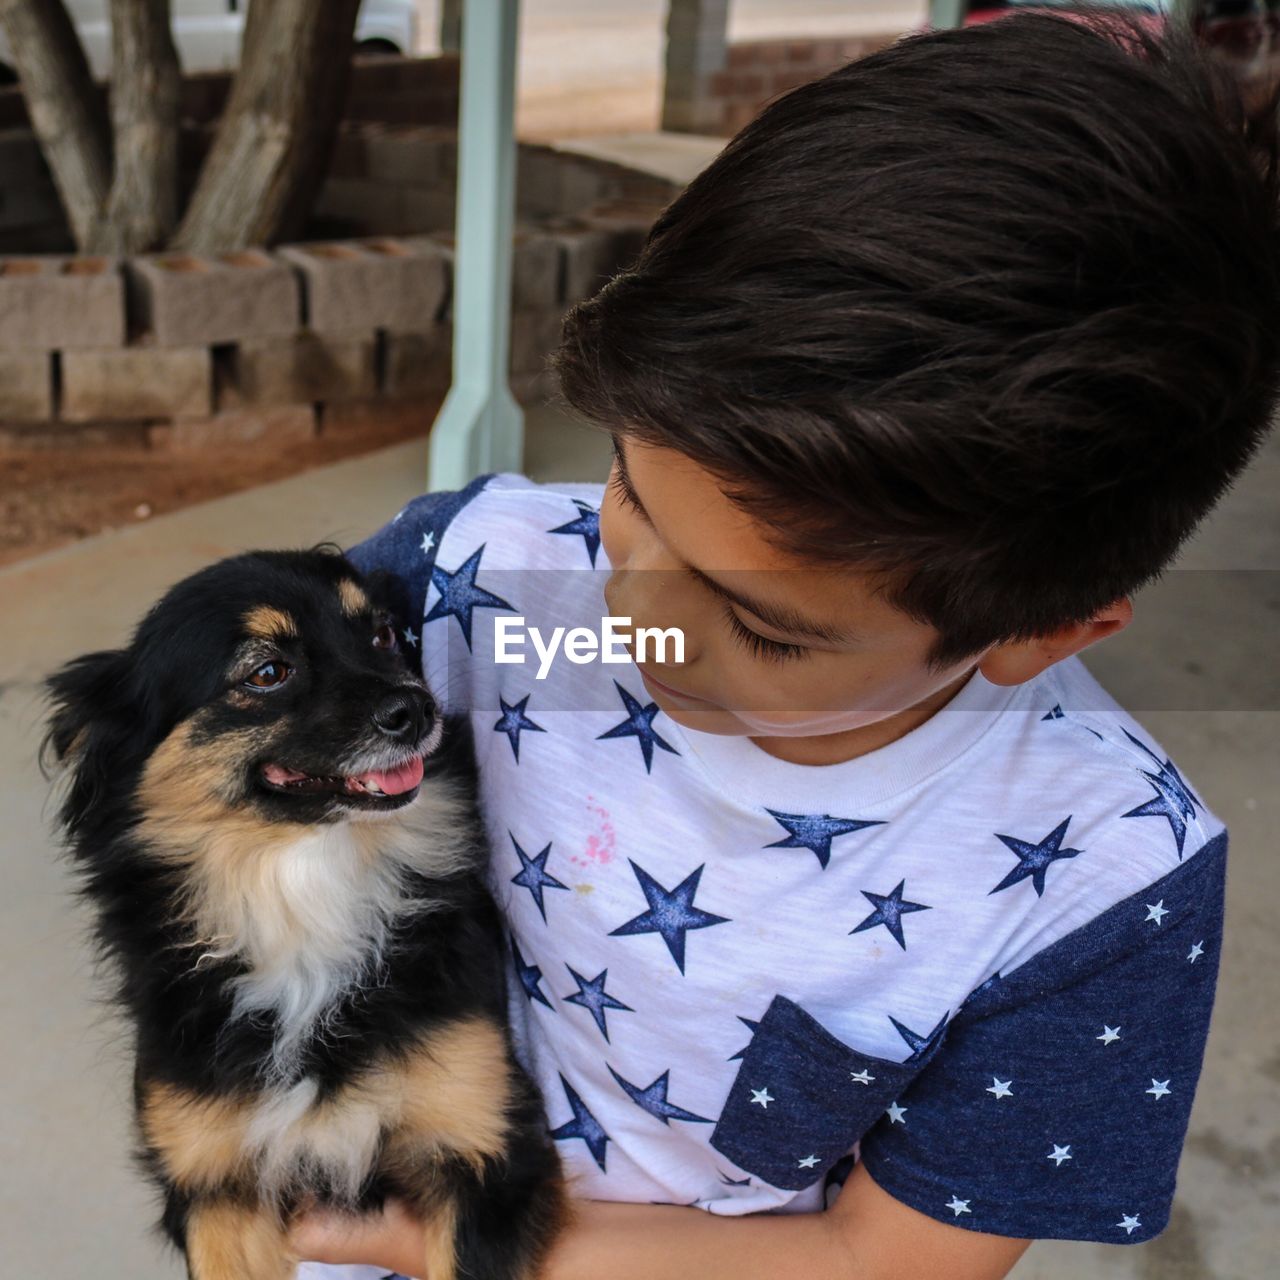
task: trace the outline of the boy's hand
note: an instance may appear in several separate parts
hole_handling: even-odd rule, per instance
[[[358,1216],[320,1209],[309,1210],[294,1222],[289,1239],[292,1250],[302,1260],[334,1264],[365,1264],[379,1267],[421,1280],[430,1280],[423,1272],[423,1260],[427,1254],[423,1224],[412,1216],[403,1202],[390,1199],[381,1213]]]

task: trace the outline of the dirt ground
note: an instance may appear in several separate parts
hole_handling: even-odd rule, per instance
[[[150,449],[143,444],[87,443],[84,448],[56,447],[19,448],[11,443],[0,447],[0,566],[112,528],[116,528],[232,492],[239,491],[424,434],[439,405],[423,403],[409,413],[394,408],[332,434],[321,433],[311,441],[257,442],[183,452]]]

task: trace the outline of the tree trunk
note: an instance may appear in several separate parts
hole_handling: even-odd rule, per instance
[[[171,30],[169,0],[111,0],[112,46],[111,114],[114,139],[114,177],[102,217],[90,247],[97,252],[138,253],[162,247],[178,222],[178,200],[181,73]]]
[[[107,198],[110,179],[110,146],[100,103],[79,38],[61,0],[0,0],[0,23],[7,38],[35,132],[48,163],[76,243],[84,249],[92,242]]]
[[[346,98],[356,18],[360,0],[253,0],[248,11],[240,65],[218,133],[173,246],[189,252],[213,252],[271,243],[297,232],[311,205],[323,176]]]

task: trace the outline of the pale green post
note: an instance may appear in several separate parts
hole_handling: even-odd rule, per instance
[[[932,29],[950,29],[962,26],[969,7],[967,0],[930,0],[929,9],[929,24]]]
[[[453,320],[453,374],[451,388],[430,434],[428,488],[452,489],[489,470],[520,470],[523,457],[523,413],[509,390],[510,298],[514,221],[515,157],[514,125],[518,0],[470,0],[463,8]]]

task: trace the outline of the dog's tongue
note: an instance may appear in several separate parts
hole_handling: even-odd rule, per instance
[[[357,781],[364,783],[372,782],[375,786],[387,795],[398,795],[410,791],[421,783],[424,773],[424,767],[422,758],[415,758],[391,771],[374,771],[358,776]]]

